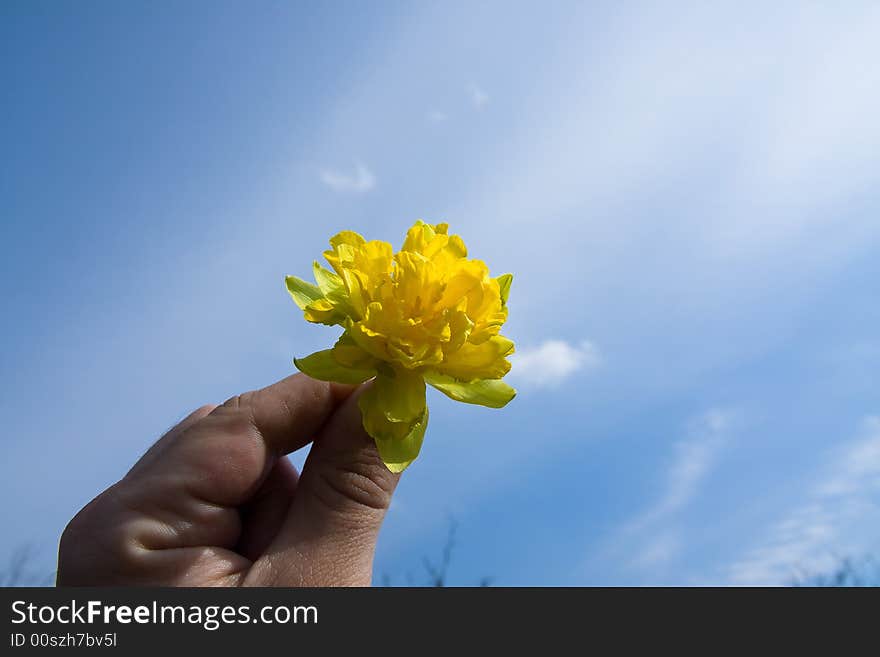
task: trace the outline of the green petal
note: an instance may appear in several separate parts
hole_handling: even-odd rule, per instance
[[[316,260],[313,264],[313,273],[319,289],[322,294],[326,299],[336,310],[338,316],[352,316],[354,313],[343,278],[321,266]]]
[[[362,414],[364,427],[368,434],[374,438],[382,460],[392,472],[402,472],[417,456],[420,450],[428,420],[428,411],[425,402],[425,385],[421,375],[406,371],[387,368],[380,371],[370,387],[358,400]]]
[[[355,343],[350,334],[346,331],[339,338],[332,349],[334,357],[338,363],[348,368],[366,370],[375,370],[378,366],[380,361],[362,349]]]
[[[502,408],[516,396],[516,390],[502,381],[494,379],[479,379],[468,382],[459,381],[453,377],[434,372],[426,372],[424,376],[426,382],[456,401],[474,404],[495,408]]]
[[[329,349],[314,353],[304,358],[294,360],[296,367],[305,374],[315,379],[346,384],[360,384],[376,375],[376,371],[348,368],[339,364],[333,356],[333,350]]]
[[[286,276],[285,279],[287,289],[293,299],[300,309],[305,310],[308,305],[318,300],[322,299],[324,295],[318,287],[299,278],[294,276]]]
[[[381,435],[372,435],[382,461],[388,469],[395,473],[403,472],[418,456],[425,438],[425,431],[428,427],[428,407],[425,405],[425,409],[417,420],[411,424],[393,423],[383,420],[388,425],[395,424],[406,428],[406,431],[399,436],[390,437],[386,432]],[[361,406],[361,411],[364,416],[364,428],[367,429],[367,416],[369,412]],[[363,400],[367,393],[364,393],[359,401]],[[369,428],[366,433],[371,433]],[[374,418],[376,414],[371,414]]]
[[[328,300],[322,298],[308,305],[304,311],[304,316],[306,320],[310,322],[323,324],[329,326],[340,325],[344,325],[348,317]]]
[[[401,368],[384,367],[379,373],[369,393],[371,399],[379,408],[389,422],[410,424],[422,416],[426,404],[425,383],[422,374]]]
[[[499,285],[502,304],[502,306],[506,305],[508,298],[513,278],[512,274],[508,273],[497,277],[496,279]]]
[[[426,406],[421,417],[415,422],[407,426],[407,432],[400,437],[390,438],[373,436],[376,445],[381,458],[390,471],[394,473],[402,472],[418,457],[423,441],[428,422],[429,412]],[[366,412],[365,417],[365,429],[366,427]],[[365,398],[362,394],[361,399]]]
[[[313,264],[313,272],[317,285],[323,296],[329,297],[340,290],[344,291],[344,284],[341,277],[323,267],[316,261]]]

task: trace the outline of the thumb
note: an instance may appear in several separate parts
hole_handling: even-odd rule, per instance
[[[349,396],[328,421],[314,442],[302,472],[294,499],[280,532],[265,553],[254,565],[246,583],[265,586],[367,586],[371,582],[373,558],[378,535],[400,475],[391,473],[381,460],[373,440],[364,430],[357,399],[372,384],[366,384]]]

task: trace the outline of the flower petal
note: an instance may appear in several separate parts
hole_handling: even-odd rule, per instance
[[[426,382],[456,401],[480,405],[493,408],[502,408],[516,396],[516,390],[501,380],[493,379],[479,379],[468,382],[463,381],[435,372],[426,372],[424,376]]]
[[[348,231],[342,231],[330,238],[329,242],[333,248],[343,244],[354,246],[361,246],[366,242],[365,238],[355,231],[346,230]]]
[[[345,332],[337,341],[332,350],[335,360],[342,366],[355,369],[366,370],[374,370],[378,367],[379,361],[359,347],[352,339],[349,333]]]
[[[513,278],[512,274],[508,273],[497,277],[496,279],[499,285],[502,306],[505,306],[509,297],[509,294]]]
[[[287,290],[299,308],[303,310],[311,303],[320,299],[324,296],[318,287],[295,276],[285,276]]]
[[[411,423],[419,418],[422,414],[426,405],[425,384],[424,379],[421,373],[401,368],[383,368],[376,380],[372,388],[377,399],[381,403],[383,412],[388,421],[396,423]]]
[[[425,385],[421,375],[406,371],[395,371],[384,367],[368,390],[361,395],[358,401],[362,413],[364,429],[373,437],[383,461],[392,472],[402,472],[417,456],[421,447],[428,419],[428,412],[425,400]]]
[[[333,349],[313,353],[306,357],[294,360],[296,367],[305,374],[315,379],[346,384],[359,384],[375,376],[377,370],[367,369],[355,369],[341,365],[333,355]]]
[[[488,269],[483,261],[475,260],[460,260],[449,273],[440,303],[443,307],[456,307],[461,299],[469,296],[475,289],[479,290],[482,282],[488,275]]]
[[[354,311],[352,307],[347,289],[342,277],[328,270],[315,261],[313,264],[313,273],[319,289],[326,299],[330,303],[335,307],[339,314],[348,317],[354,315]]]
[[[304,316],[307,321],[315,323],[321,323],[330,326],[340,324],[344,324],[348,316],[343,311],[338,308],[329,300],[325,298],[321,298],[308,304],[304,310]]]
[[[390,471],[394,473],[402,472],[418,457],[423,441],[428,422],[428,409],[426,405],[423,415],[413,424],[409,432],[400,440],[386,440],[374,438],[381,458]]]
[[[504,357],[514,352],[514,343],[502,335],[495,335],[477,345],[469,341],[456,351],[448,353],[445,361],[433,368],[442,373],[464,381],[471,381],[479,379],[498,379],[504,376],[510,369],[511,363]]]
[[[328,297],[334,294],[338,294],[340,290],[344,290],[344,284],[341,277],[323,267],[316,261],[313,264],[313,272],[317,285],[323,296]]]
[[[426,245],[434,239],[436,232],[434,227],[419,219],[415,223],[408,231],[403,245],[401,251],[405,252],[422,253]]]
[[[420,376],[421,390],[414,386],[408,391],[397,393],[402,386],[395,386],[392,378],[381,372],[370,387],[359,399],[359,404],[363,414],[364,425],[369,434],[377,439],[388,440],[400,440],[410,433],[412,425],[423,415],[425,406],[424,383]],[[421,408],[418,408],[419,396],[421,400]]]

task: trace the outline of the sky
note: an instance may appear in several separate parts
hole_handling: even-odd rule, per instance
[[[35,546],[35,571],[52,572],[60,531],[80,507],[121,477],[156,438],[193,409],[272,382],[294,371],[291,359],[331,345],[335,329],[305,323],[284,289],[284,274],[307,275],[331,235],[346,228],[399,245],[413,220],[445,221],[495,273],[514,273],[506,332],[518,344],[510,378],[521,394],[503,411],[467,406],[430,393],[431,422],[420,459],[404,474],[379,540],[375,581],[422,584],[455,525],[448,583],[461,585],[637,585],[778,584],[832,568],[838,558],[880,553],[880,67],[880,7],[875,3],[746,3],[258,2],[96,2],[3,2],[0,10],[0,275],[5,283],[0,329],[0,409],[2,424],[0,565],[22,545]]]

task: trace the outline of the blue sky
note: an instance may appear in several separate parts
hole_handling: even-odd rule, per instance
[[[56,541],[68,519],[95,494],[118,479],[156,437],[194,408],[279,379],[292,371],[292,358],[328,346],[336,333],[304,322],[283,289],[284,274],[306,275],[331,234],[345,228],[398,244],[412,220],[447,221],[497,273],[515,273],[507,332],[519,345],[512,375],[521,395],[501,413],[431,396],[432,419],[422,456],[405,474],[380,540],[375,573],[398,583],[425,581],[422,557],[438,558],[451,517],[459,525],[449,581],[469,585],[488,575],[499,585],[783,583],[798,570],[823,570],[838,556],[880,551],[880,261],[880,68],[880,11],[875,4],[763,3],[452,3],[110,3],[5,2],[0,10],[0,238],[4,247],[0,405],[4,420],[0,560],[23,542],[39,546],[40,567],[51,571]]]

